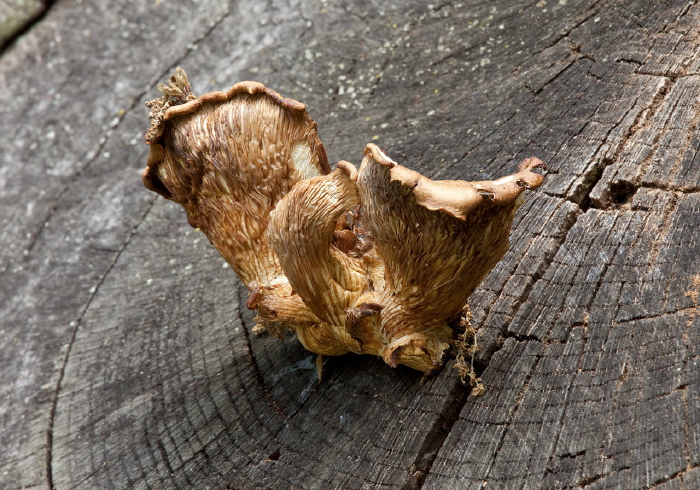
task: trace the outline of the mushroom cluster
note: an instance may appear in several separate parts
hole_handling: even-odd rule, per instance
[[[178,68],[168,84],[158,85],[163,96],[149,103],[151,124],[145,138],[151,149],[142,179],[147,188],[184,206],[190,224],[204,232],[250,291],[247,307],[257,310],[257,324],[277,337],[292,329],[305,348],[320,355],[335,356],[351,352],[377,355],[393,368],[400,364],[425,372],[442,365],[446,351],[457,341],[454,318],[459,318],[471,293],[508,250],[511,224],[525,189],[539,187],[544,177],[532,170],[545,166],[536,157],[523,160],[517,173],[490,182],[434,181],[393,161],[375,144],[367,144],[359,171],[350,163],[342,160],[332,172],[313,120],[306,113],[304,104],[286,98],[256,82],[239,82],[228,90],[194,97],[184,71]]]

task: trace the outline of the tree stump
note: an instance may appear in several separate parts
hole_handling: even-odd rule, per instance
[[[0,486],[4,488],[558,488],[700,488],[700,318],[700,151],[700,7],[692,1],[649,2],[549,1],[516,2],[256,1],[45,2],[51,9],[3,49],[1,59],[0,272]],[[480,348],[476,362],[487,392],[471,397],[450,365],[422,387],[418,371],[388,368],[380,359],[349,355],[327,360],[323,382],[318,383],[313,358],[292,336],[280,341],[251,333],[253,320],[245,305],[246,291],[201,233],[188,226],[182,209],[144,189],[139,178],[148,150],[142,139],[147,126],[145,103],[178,64],[187,70],[196,94],[226,88],[239,80],[256,80],[307,105],[333,163],[343,158],[359,164],[365,143],[375,142],[396,161],[435,179],[482,180],[513,172],[521,159],[534,155],[549,164],[548,178],[518,212],[508,254],[470,299]]]

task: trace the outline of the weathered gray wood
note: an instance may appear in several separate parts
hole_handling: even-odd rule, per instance
[[[29,28],[32,22],[36,20],[48,7],[50,0],[0,0],[0,49],[14,39],[24,30]]]
[[[127,2],[56,2],[45,18],[14,43],[0,57],[0,272],[0,488],[366,488],[371,487],[492,488],[694,488],[700,485],[700,373],[699,369],[700,221],[700,53],[700,7],[690,2],[486,2],[482,3],[360,2]],[[325,381],[318,385],[312,357],[291,337],[282,342],[253,335],[243,289],[202,235],[187,226],[183,211],[143,189],[138,175],[145,162],[145,102],[178,63],[187,70],[196,93],[225,88],[237,80],[254,79],[307,104],[331,159],[359,162],[364,144],[374,140],[399,162],[435,178],[481,179],[512,171],[521,157],[538,156],[551,167],[545,185],[531,195],[516,219],[510,252],[472,297],[486,394],[470,398],[450,367],[421,388],[418,374],[367,357],[347,356],[327,360]]]

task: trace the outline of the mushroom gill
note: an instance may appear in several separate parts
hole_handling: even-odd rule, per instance
[[[392,367],[402,364],[425,372],[443,364],[445,352],[458,341],[450,321],[460,314],[473,291],[508,250],[511,224],[526,189],[539,187],[544,177],[532,171],[545,165],[533,157],[522,162],[517,173],[494,181],[475,182],[431,180],[390,160],[376,145],[368,144],[359,171],[346,161],[331,172],[313,120],[306,113],[304,104],[285,98],[256,82],[240,82],[225,92],[214,92],[195,98],[184,73],[179,67],[169,84],[159,86],[164,96],[149,103],[151,126],[145,138],[151,148],[143,178],[146,187],[185,207],[190,224],[203,230],[251,292],[246,306],[257,311],[258,324],[277,336],[285,329],[294,331],[307,350],[324,355],[338,355],[351,352],[380,356]]]
[[[160,84],[163,97],[147,103],[151,108],[151,126],[145,138],[151,150],[143,177],[146,187],[180,204],[186,209],[189,223],[203,231],[244,283],[272,284],[282,272],[277,259],[264,237],[269,215],[278,203],[298,182],[330,171],[324,149],[317,135],[315,122],[307,115],[303,104],[284,97],[256,82],[239,82],[225,92],[213,92],[197,97],[192,94],[184,71],[178,68],[169,85]]]
[[[539,186],[544,178],[531,170],[545,165],[535,158],[522,162],[519,173],[491,182],[433,181],[392,161],[376,145],[368,144],[357,181],[360,201],[378,253],[385,266],[385,288],[373,296],[373,301],[382,307],[376,319],[380,333],[387,343],[379,353],[389,365],[404,364],[424,371],[440,364],[443,352],[452,341],[452,332],[446,321],[461,312],[469,296],[508,250],[510,228],[524,189]]]

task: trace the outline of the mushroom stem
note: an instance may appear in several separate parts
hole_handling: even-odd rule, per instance
[[[337,222],[349,210],[357,206],[358,198],[354,181],[357,175],[356,168],[347,162],[340,162],[337,169],[329,175],[314,178],[299,183],[280,201],[271,215],[267,236],[293,289],[316,316],[324,322],[333,326],[344,325],[346,311],[366,288],[366,279],[362,264],[359,260],[348,256],[333,243]],[[335,328],[331,330],[354,350],[359,351],[357,342],[348,337],[343,328]]]

